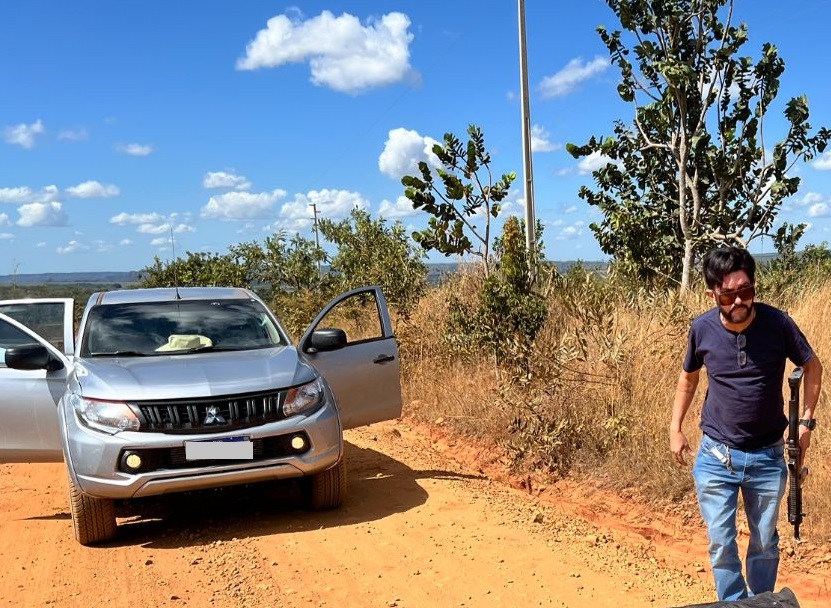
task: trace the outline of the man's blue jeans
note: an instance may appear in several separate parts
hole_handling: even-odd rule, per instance
[[[753,595],[774,590],[779,561],[777,522],[780,504],[786,488],[787,476],[783,442],[754,451],[744,451],[731,448],[703,434],[693,469],[693,473],[701,514],[707,526],[709,539],[709,551],[718,599],[733,601]],[[749,526],[750,536],[746,559],[747,580],[743,576],[737,541],[736,515],[739,492],[741,492]]]

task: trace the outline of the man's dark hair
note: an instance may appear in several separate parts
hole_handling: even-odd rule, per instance
[[[725,276],[736,271],[745,271],[750,280],[751,284],[755,285],[755,278],[756,264],[754,258],[746,249],[731,246],[713,249],[706,253],[703,259],[702,266],[705,281],[708,289],[713,289],[722,285]]]

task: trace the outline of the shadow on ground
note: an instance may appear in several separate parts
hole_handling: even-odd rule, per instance
[[[345,448],[348,483],[347,496],[342,508],[328,511],[310,511],[306,509],[299,483],[289,480],[167,496],[134,502],[119,508],[119,525],[117,538],[105,546],[141,545],[152,548],[170,549],[209,544],[215,542],[355,524],[377,520],[396,513],[404,512],[425,503],[429,495],[417,482],[424,478],[464,478],[455,472],[432,470],[416,471],[380,452],[355,446],[347,442]]]

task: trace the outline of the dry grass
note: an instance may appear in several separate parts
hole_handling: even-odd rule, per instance
[[[672,294],[623,297],[611,291],[588,296],[585,287],[571,288],[571,298],[554,289],[549,298],[549,318],[534,347],[532,380],[521,384],[508,382],[487,352],[455,353],[446,334],[449,294],[469,302],[474,300],[478,278],[472,273],[459,281],[431,291],[407,322],[397,324],[404,372],[403,390],[408,414],[431,423],[440,418],[460,432],[491,440],[504,448],[518,470],[541,469],[556,475],[594,475],[619,490],[633,490],[656,504],[694,504],[692,475],[674,464],[668,447],[668,428],[674,393],[690,320],[710,305],[702,296],[680,302]],[[828,441],[823,430],[825,390],[819,406],[820,431],[815,433],[808,463],[811,470],[804,494],[805,518],[803,537],[822,543],[831,536],[831,496],[821,491],[831,478]],[[830,285],[816,288],[790,310],[821,358],[831,370],[826,354],[831,352]],[[685,422],[685,431],[694,446],[701,436],[697,425],[706,388],[706,375],[702,375],[702,384]],[[781,528],[788,527],[784,505]]]
[[[818,542],[831,542],[831,496],[823,490],[828,487],[831,477],[831,468],[828,461],[831,456],[831,441],[828,436],[831,425],[831,416],[827,413],[827,409],[831,410],[828,399],[828,389],[831,385],[831,316],[831,284],[806,294],[797,305],[792,307],[789,311],[811,343],[825,369],[823,390],[819,400],[816,416],[819,420],[818,430],[812,434],[812,442],[806,463],[810,470],[803,495],[804,507],[808,515],[804,522],[804,535]],[[823,424],[827,419],[830,424]]]

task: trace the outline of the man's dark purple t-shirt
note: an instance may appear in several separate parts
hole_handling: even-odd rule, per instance
[[[742,333],[745,337],[746,365],[739,366],[739,333],[728,330],[722,323],[718,308],[713,308],[694,319],[689,332],[687,353],[682,367],[687,373],[706,367],[708,384],[700,425],[702,431],[714,439],[732,447],[744,450],[753,450],[772,444],[780,440],[788,423],[784,412],[783,383],[786,359],[800,367],[815,355],[809,343],[794,321],[783,311],[762,303],[755,303],[756,316]]]

